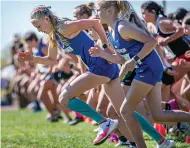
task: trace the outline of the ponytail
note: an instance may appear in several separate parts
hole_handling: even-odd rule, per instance
[[[148,30],[144,23],[138,16],[130,3],[127,1],[121,0],[123,1],[119,0],[116,2],[118,2],[117,4],[120,11],[120,15],[119,18],[122,19],[126,20],[134,24],[139,28],[141,29],[149,35],[151,35]]]

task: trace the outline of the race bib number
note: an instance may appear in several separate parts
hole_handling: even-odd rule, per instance
[[[63,49],[67,52],[72,52],[74,49],[69,46],[68,47]]]
[[[120,55],[127,61],[131,59],[129,55],[130,54],[123,54],[125,55]]]

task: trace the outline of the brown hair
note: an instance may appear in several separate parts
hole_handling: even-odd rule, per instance
[[[30,41],[34,39],[37,43],[38,39],[38,38],[36,34],[35,33],[30,31],[30,32],[25,33],[24,38],[25,41]]]
[[[184,17],[183,22],[184,24],[189,25],[190,25],[190,13],[189,13]]]
[[[74,8],[78,10],[78,12],[81,16],[85,14],[87,14],[89,17],[92,16],[93,11],[95,11],[95,4],[92,2],[87,3],[89,4],[83,4],[76,7]]]
[[[164,8],[160,5],[153,1],[148,1],[144,2],[141,6],[141,8],[149,11],[150,12],[155,12],[155,13],[157,16],[157,18],[159,14],[160,16],[160,14],[165,17],[167,17],[164,12]]]

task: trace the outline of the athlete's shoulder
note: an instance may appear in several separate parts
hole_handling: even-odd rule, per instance
[[[61,21],[55,26],[56,30],[57,31],[63,35],[68,34],[68,29],[71,21],[63,21],[65,20]]]
[[[119,20],[118,26],[118,30],[120,33],[125,32],[129,29],[131,29],[133,25],[131,25],[133,24],[126,20]]]

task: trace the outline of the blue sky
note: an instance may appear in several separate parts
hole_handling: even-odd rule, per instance
[[[1,3],[1,49],[3,48],[11,42],[12,37],[14,33],[20,33],[22,36],[26,31],[31,30],[37,32],[37,31],[31,24],[29,20],[30,14],[33,8],[39,5],[48,5],[52,7],[52,11],[56,13],[58,16],[63,17],[67,17],[72,18],[72,11],[74,7],[80,4],[86,3],[89,1],[82,1],[78,0],[72,1],[58,1],[60,0],[54,1],[44,1],[46,0],[40,1],[36,0],[30,1],[32,0],[20,1],[8,1],[2,0]],[[175,11],[178,7],[182,7],[186,8],[190,10],[190,2],[186,1],[169,1],[167,5],[167,13]],[[140,7],[143,2],[144,1],[131,1],[132,5],[139,15],[140,15]],[[161,1],[157,2],[161,4]],[[44,34],[38,34],[41,36]]]

